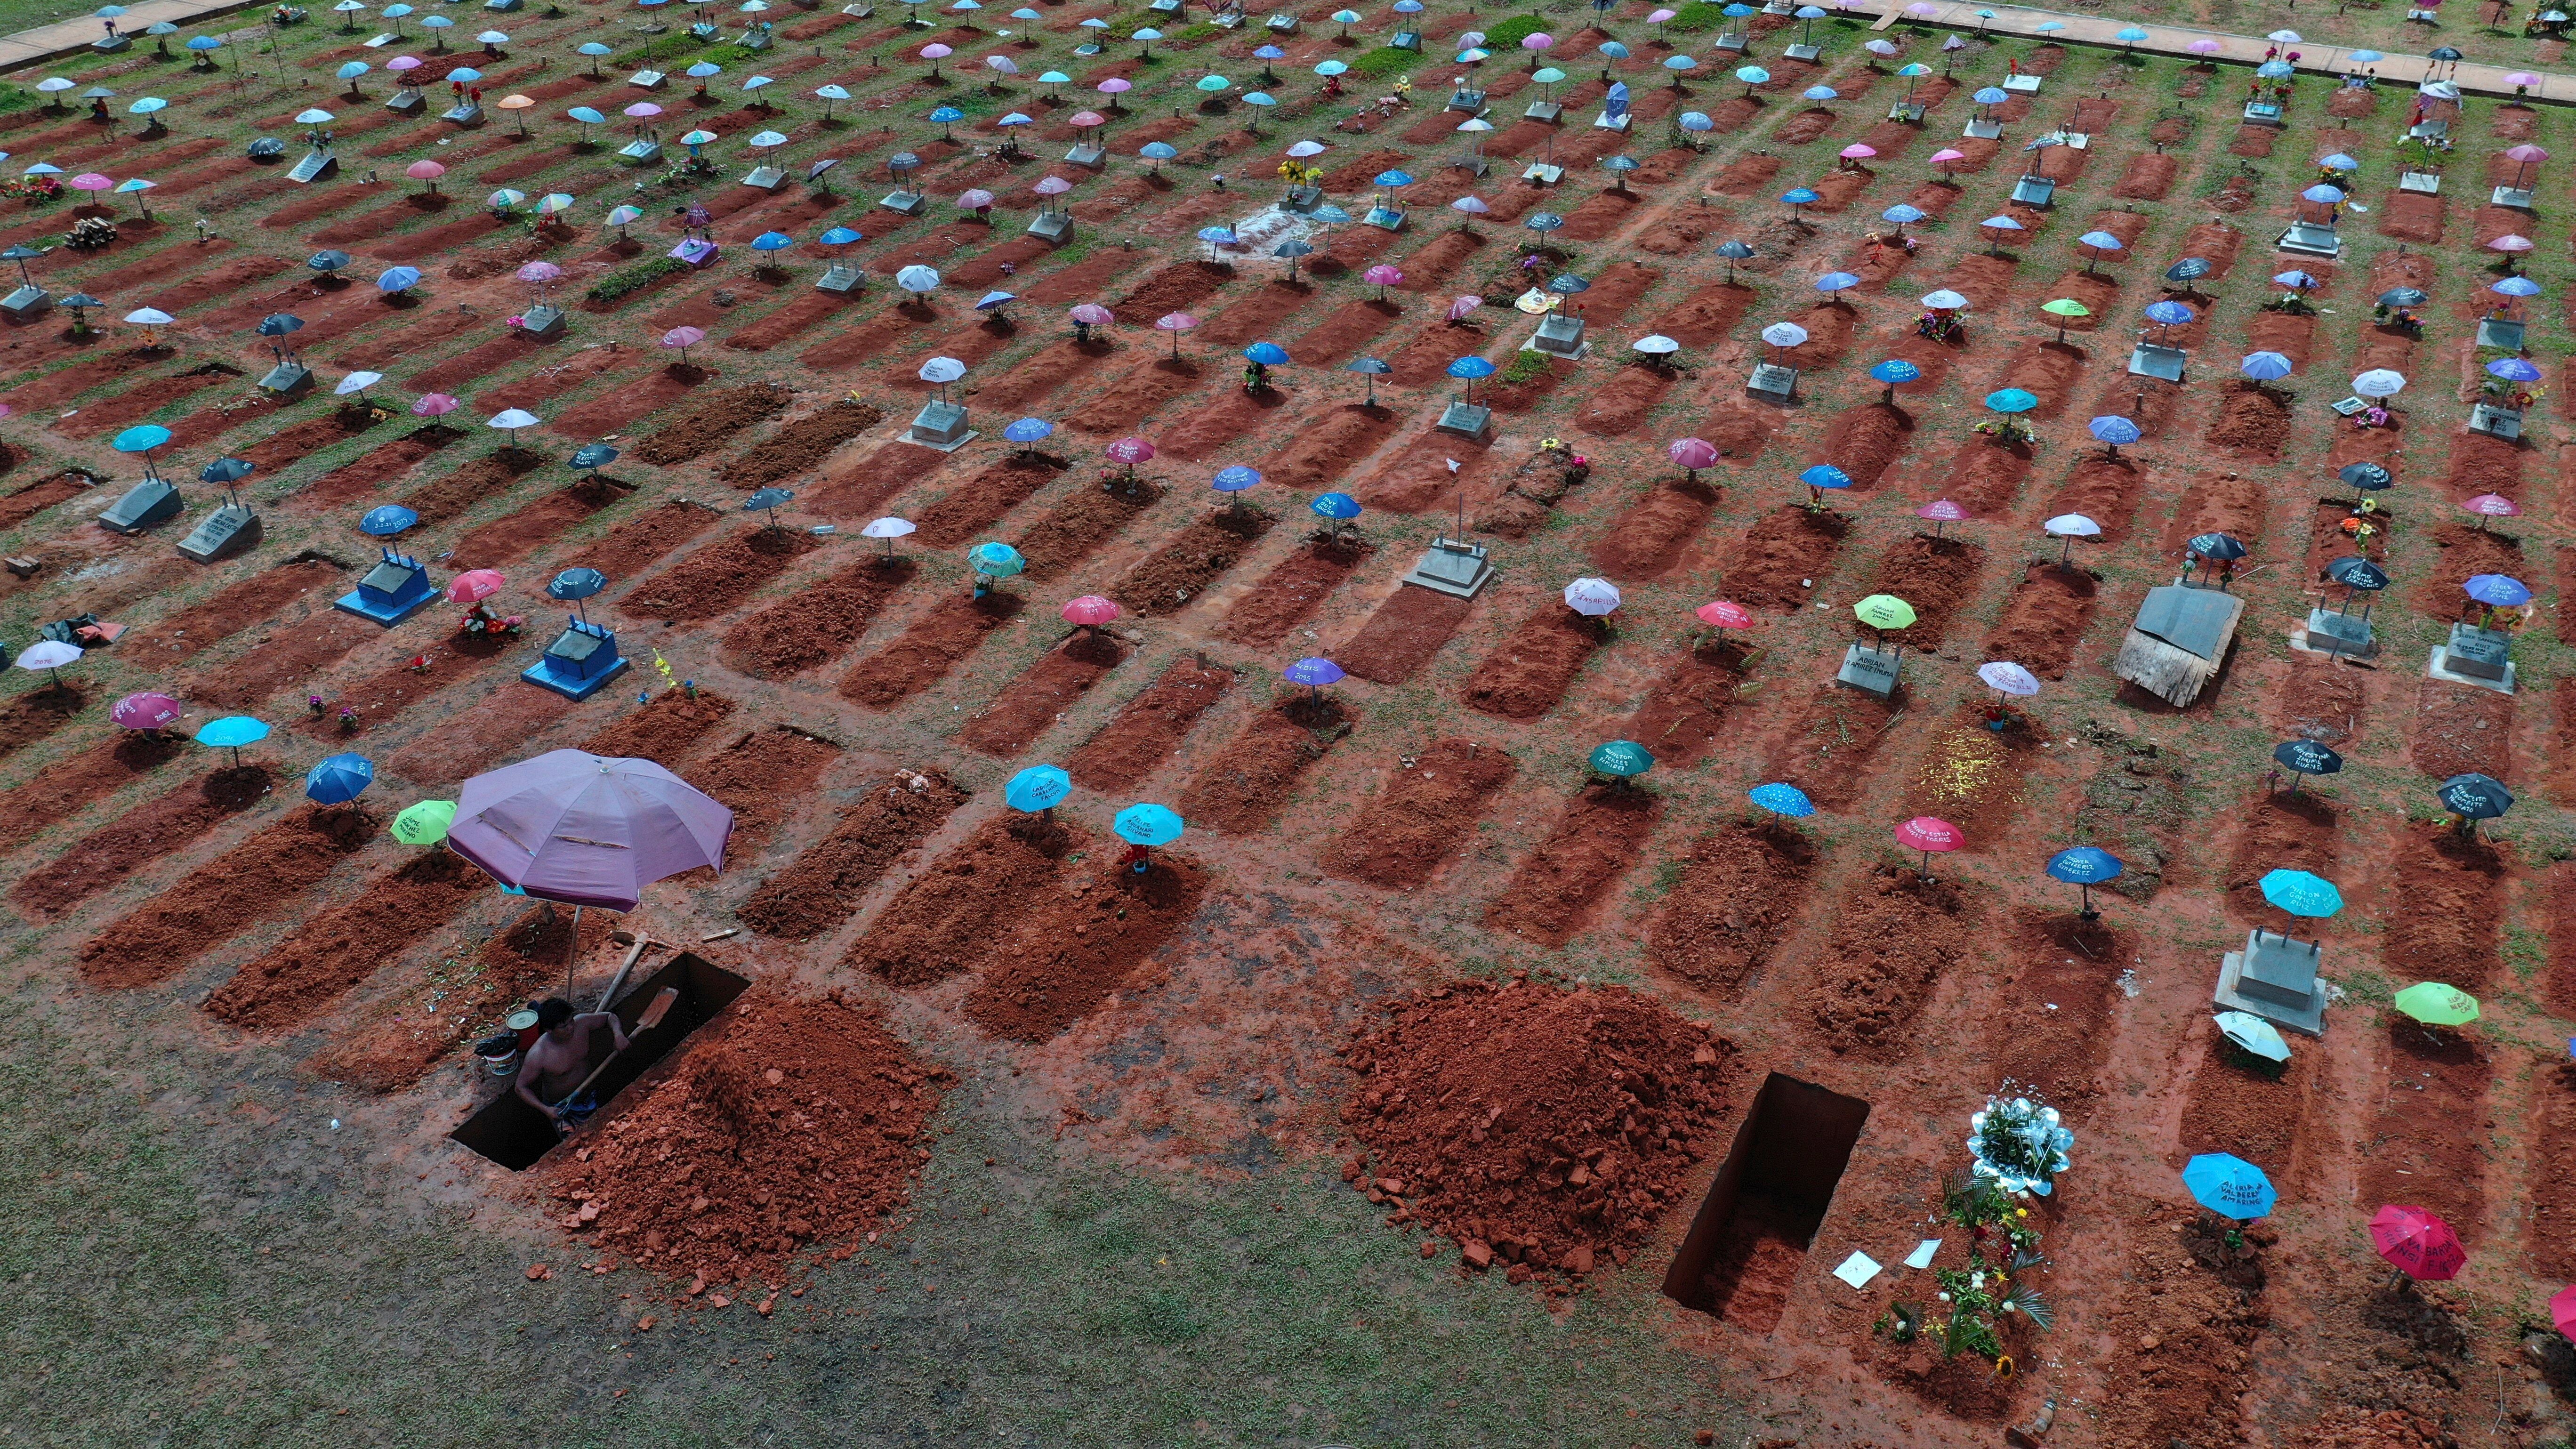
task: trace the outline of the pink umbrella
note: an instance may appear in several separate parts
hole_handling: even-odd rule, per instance
[[[457,409],[459,402],[455,397],[441,393],[427,393],[417,399],[411,407],[415,415],[430,417],[442,416]]]
[[[1552,46],[1555,42],[1554,38],[1542,32],[1527,35],[1522,42],[1524,47],[1533,51],[1542,51]]]
[[[1698,469],[1713,466],[1718,456],[1717,448],[1707,441],[1696,437],[1684,437],[1668,444],[1667,454],[1672,461],[1694,475]]]
[[[1934,817],[1923,816],[1910,819],[1897,827],[1894,834],[1900,844],[1923,853],[1922,878],[1929,882],[1929,855],[1936,852],[1946,853],[1959,849],[1963,843],[1963,836],[1956,826]]]
[[[1096,112],[1086,110],[1077,113],[1069,119],[1068,124],[1077,129],[1097,128],[1106,125],[1106,119]]]
[[[1197,319],[1186,313],[1176,311],[1159,318],[1154,325],[1159,330],[1164,330],[1172,334],[1172,357],[1178,358],[1178,336],[1181,332],[1195,328],[1198,324]]]
[[[434,161],[425,159],[411,163],[405,169],[405,175],[411,179],[434,181],[444,176],[446,169],[443,165]]]
[[[1750,628],[1754,621],[1751,612],[1742,605],[1730,600],[1715,600],[1696,609],[1694,613],[1697,618],[1713,626],[1721,628]]]
[[[1114,316],[1107,308],[1095,303],[1083,303],[1070,309],[1069,318],[1077,323],[1087,326],[1108,325],[1114,321]]]
[[[1384,288],[1401,284],[1405,275],[1394,266],[1382,263],[1370,267],[1363,272],[1362,281],[1379,288],[1378,300],[1384,300]]]
[[[2519,163],[2514,185],[2519,190],[2531,165],[2549,159],[2550,153],[2536,145],[2525,143],[2511,147],[2504,153],[2505,157]]]
[[[2378,1255],[2412,1279],[2438,1281],[2453,1279],[2466,1263],[2465,1251],[2451,1226],[2436,1214],[2418,1207],[2391,1205],[2381,1207],[2368,1225],[2371,1239]]]
[[[1072,189],[1073,183],[1063,178],[1051,175],[1035,183],[1031,188],[1034,193],[1041,196],[1052,196],[1064,194]]]
[[[517,270],[516,275],[519,280],[532,284],[541,284],[559,279],[562,275],[562,269],[553,263],[540,260],[529,262]]]
[[[1109,444],[1105,452],[1112,460],[1131,467],[1149,460],[1156,456],[1156,448],[1152,443],[1140,437],[1127,437]]]
[[[970,189],[960,195],[957,204],[961,209],[978,210],[992,206],[996,199],[991,192],[980,189]]]
[[[647,119],[663,115],[663,108],[654,103],[639,101],[624,108],[622,114],[632,118]]]
[[[1132,89],[1131,83],[1122,77],[1111,77],[1099,83],[1096,87],[1098,91],[1114,96]]]
[[[1941,537],[1941,528],[1949,522],[1969,520],[1971,516],[1964,508],[1943,497],[1926,504],[1916,510],[1917,517],[1935,522],[1935,537]]]
[[[386,62],[386,69],[398,72],[406,72],[420,68],[426,63],[419,58],[408,55],[399,55]]]
[[[2519,87],[2537,87],[2543,84],[2542,77],[2534,73],[2517,71],[2506,74],[2503,78],[2505,83]]]
[[[497,593],[505,583],[505,577],[497,571],[489,569],[478,569],[459,574],[448,587],[445,595],[451,603],[476,603]]]
[[[111,721],[117,725],[130,730],[152,730],[162,728],[179,720],[185,712],[177,700],[165,694],[154,692],[141,692],[129,695],[118,701],[111,709]]]
[[[1854,143],[1842,149],[1838,154],[1845,160],[1860,160],[1872,158],[1878,154],[1874,147],[1861,143]]]
[[[952,47],[936,42],[923,46],[919,53],[920,58],[935,62],[948,57],[954,53]]]
[[[2487,249],[2505,253],[2518,253],[2532,251],[2535,245],[2530,239],[2517,234],[2507,233],[2485,244]],[[80,178],[75,178],[75,186],[79,183]]]
[[[2220,53],[2223,49],[2223,43],[2216,39],[2205,37],[2188,42],[2185,47],[2187,52],[2200,55],[2212,55]]]
[[[542,900],[632,912],[646,884],[702,866],[720,871],[734,816],[730,810],[650,760],[605,758],[574,750],[558,750],[465,781],[447,846],[496,878]]]
[[[686,350],[690,347],[702,343],[705,339],[705,332],[698,327],[682,325],[669,330],[662,336],[661,343],[663,347],[677,350],[681,353],[682,361],[686,363]]]
[[[1081,626],[1095,628],[1110,622],[1121,616],[1123,609],[1116,601],[1096,595],[1087,595],[1071,600],[1060,611],[1060,616],[1067,621]]]
[[[1948,173],[1948,167],[1967,158],[1964,152],[1951,148],[1944,148],[1933,155],[1930,159],[1932,165],[1942,168],[1946,177]]]
[[[2513,501],[2498,494],[2486,493],[2464,500],[2460,506],[2465,510],[2480,517],[2479,529],[2483,531],[2486,526],[2486,520],[2491,518],[2519,516],[2521,510]]]
[[[112,190],[115,183],[110,177],[97,173],[81,173],[71,178],[67,184],[74,189],[89,192],[99,192]]]
[[[2554,1325],[2562,1335],[2576,1340],[2576,1285],[2560,1291],[2549,1300],[2549,1307]]]
[[[1448,320],[1454,322],[1462,320],[1483,304],[1483,298],[1479,295],[1466,295],[1457,297],[1450,303],[1446,314]]]

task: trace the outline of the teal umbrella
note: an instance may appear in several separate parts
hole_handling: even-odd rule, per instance
[[[1589,755],[1588,766],[1595,772],[1623,782],[1649,770],[1655,763],[1654,757],[1641,745],[1627,740],[1612,740],[1599,746]]]

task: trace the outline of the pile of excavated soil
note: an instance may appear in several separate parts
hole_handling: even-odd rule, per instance
[[[1566,989],[1516,978],[1505,984],[1474,982],[1417,993],[1395,1005],[1392,1022],[1343,1049],[1346,1065],[1362,1079],[1343,1119],[1368,1151],[1345,1165],[1345,1177],[1374,1200],[1394,1203],[1393,1223],[1420,1223],[1459,1242],[1466,1265],[1482,1270],[1503,1259],[1511,1282],[1554,1271],[1579,1282],[1605,1256],[1621,1264],[1650,1237],[1662,1212],[1681,1197],[1694,1164],[1713,1149],[1741,1071],[1734,1046],[1626,987]]]
[[[624,1098],[633,1104],[602,1119],[554,1172],[567,1226],[659,1272],[717,1283],[778,1274],[791,1256],[815,1242],[855,1240],[908,1200],[910,1179],[925,1157],[926,1123],[954,1076],[920,1060],[885,1029],[880,1012],[834,993],[813,1001],[743,1000],[703,1027],[677,1061],[655,1069]]]

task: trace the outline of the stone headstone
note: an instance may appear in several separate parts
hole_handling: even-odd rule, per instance
[[[1584,349],[1585,323],[1582,318],[1561,312],[1552,312],[1541,321],[1532,339],[1531,346],[1537,350],[1567,357],[1579,356]]]
[[[2033,207],[2044,208],[2051,207],[2056,183],[2051,179],[2039,176],[2025,175],[2017,179],[2010,199],[2017,203]]]
[[[259,516],[242,504],[229,504],[215,510],[176,546],[183,555],[199,563],[209,563],[253,547],[261,538],[263,530]]]
[[[1447,404],[1435,427],[1439,430],[1470,438],[1482,438],[1490,424],[1490,409],[1454,399]]]
[[[2165,345],[2142,342],[2133,348],[2127,371],[2132,375],[2145,376],[2176,383],[2181,381],[2187,357],[2186,350]]]
[[[175,488],[165,480],[154,478],[141,481],[113,506],[98,516],[100,524],[120,533],[135,533],[175,517],[183,511],[184,501]]]
[[[1890,696],[1898,686],[1900,675],[1900,655],[1898,651],[1855,642],[1848,647],[1842,664],[1835,677],[1837,682],[1883,698]]]
[[[1485,546],[1441,536],[1434,539],[1431,548],[1418,559],[1414,568],[1402,581],[1455,597],[1472,599],[1495,574]]]
[[[968,427],[968,411],[958,403],[934,400],[922,407],[902,440],[944,452],[952,452],[978,435]]]

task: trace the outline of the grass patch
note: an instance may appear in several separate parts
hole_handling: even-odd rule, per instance
[[[1390,47],[1383,47],[1363,54],[1349,64],[1353,73],[1379,79],[1393,77],[1425,63],[1425,58],[1418,52]]]
[[[1687,34],[1693,34],[1718,31],[1725,25],[1727,19],[1720,5],[1707,3],[1703,0],[1694,0],[1677,8],[1674,18],[1664,23],[1667,29]]]
[[[1553,359],[1546,353],[1534,350],[1525,350],[1516,354],[1511,362],[1500,373],[1498,381],[1505,385],[1527,382],[1547,375],[1551,371]]]
[[[675,258],[659,257],[612,272],[588,288],[585,294],[588,300],[604,304],[616,301],[664,277],[687,270],[686,264]]]
[[[1517,48],[1523,39],[1544,29],[1547,23],[1542,16],[1520,15],[1499,23],[1486,31],[1486,49],[1497,54],[1511,48]]]

